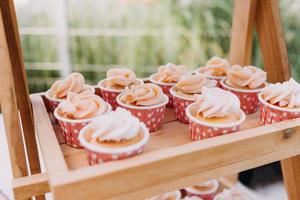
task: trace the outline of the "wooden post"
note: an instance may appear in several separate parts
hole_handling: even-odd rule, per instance
[[[253,41],[253,33],[255,20],[257,0],[234,0],[233,18],[231,36],[230,56],[229,57],[230,62],[232,65],[237,64],[242,65],[246,65],[250,64],[252,47]]]
[[[257,7],[256,24],[258,34],[260,46],[263,57],[264,67],[268,74],[269,80],[271,82],[275,82],[287,80],[290,78],[290,68],[288,62],[288,56],[286,47],[282,28],[279,8],[278,1],[270,0],[259,0]],[[296,156],[282,161],[281,162],[285,185],[288,195],[289,200],[300,200],[300,156]]]
[[[3,72],[1,73],[2,81],[7,79],[2,85],[7,86],[1,96],[1,107],[3,112],[9,143],[13,168],[17,168],[14,171],[14,176],[19,177],[24,176],[29,174],[27,170],[26,160],[21,128],[22,124],[23,135],[27,151],[26,153],[28,158],[30,174],[35,174],[41,172],[34,127],[32,111],[30,102],[26,76],[23,58],[18,29],[14,5],[12,0],[0,0],[1,28],[1,42],[3,58],[1,60],[6,63],[1,63]],[[37,199],[44,199],[42,196]],[[21,170],[18,171],[19,167]]]

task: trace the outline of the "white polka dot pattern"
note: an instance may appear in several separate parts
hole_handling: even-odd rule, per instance
[[[230,127],[226,128],[222,128],[210,127],[195,123],[196,122],[190,121],[189,124],[189,129],[192,142],[193,141],[201,140],[204,139],[218,136],[231,133],[234,132],[239,131],[239,125],[237,126]]]
[[[113,110],[115,110],[118,106],[116,99],[116,97],[121,93],[119,92],[115,92],[103,90],[100,89],[100,92],[102,97],[106,102],[110,104]]]
[[[256,112],[258,109],[260,104],[258,98],[259,91],[258,93],[252,92],[253,93],[247,92],[239,92],[232,90],[231,90],[227,88],[222,88],[225,90],[229,91],[237,96],[240,100],[241,104],[241,108],[245,113],[246,114],[250,114]]]
[[[173,107],[173,100],[172,96],[170,92],[170,90],[172,86],[173,85],[164,85],[156,84],[159,85],[161,87],[164,93],[165,94],[169,97],[169,101],[167,105],[165,106],[169,107]]]
[[[185,108],[189,105],[195,101],[189,100],[187,100],[179,98],[175,96],[173,96],[173,104],[176,118],[181,122],[184,123],[188,124],[189,122],[188,118],[187,117],[185,112]]]

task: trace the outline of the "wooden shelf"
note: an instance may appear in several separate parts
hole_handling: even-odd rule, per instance
[[[175,114],[173,110],[169,108],[166,109],[165,119],[162,128],[157,131],[151,133],[151,137],[149,143],[146,145],[144,153],[140,155],[141,157],[147,153],[175,147],[182,145],[187,144],[192,142],[189,134],[188,125],[180,122],[176,121]],[[88,166],[88,161],[84,149],[77,149],[67,146],[62,136],[60,128],[58,124],[53,124],[59,143],[68,167],[71,170],[77,169]],[[241,126],[241,130],[245,130],[251,128],[258,127],[259,123],[258,112],[247,116],[247,121]],[[52,117],[51,113],[48,114]],[[118,160],[114,162],[119,162]]]
[[[161,129],[152,133],[150,141],[147,145],[143,154],[128,159],[110,162],[93,166],[88,166],[85,150],[71,148],[64,143],[60,133],[60,129],[57,124],[51,122],[52,115],[47,112],[47,104],[40,94],[31,96],[37,134],[47,169],[51,191],[56,199],[82,199],[87,195],[92,199],[140,199],[192,185],[198,182],[229,175],[242,171],[296,155],[300,153],[300,119],[290,120],[266,126],[259,126],[259,113],[248,115],[246,121],[241,127],[241,131],[217,137],[195,142],[191,142],[188,130],[188,125],[176,121],[172,110],[167,108],[165,121]],[[102,185],[98,189],[95,185]]]

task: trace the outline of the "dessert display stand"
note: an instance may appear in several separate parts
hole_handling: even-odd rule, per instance
[[[34,195],[38,199],[44,199],[44,193],[51,192],[56,200],[67,199],[141,199],[195,184],[199,182],[221,177],[223,185],[228,186],[234,184],[228,176],[276,161],[281,161],[285,184],[290,200],[300,200],[300,125],[300,119],[295,119],[264,126],[259,126],[259,112],[247,116],[247,120],[242,126],[239,132],[195,142],[191,142],[187,125],[176,121],[172,110],[167,109],[165,120],[161,129],[153,133],[144,153],[138,156],[123,160],[115,161],[89,167],[84,150],[72,148],[66,145],[60,133],[60,129],[53,119],[49,111],[49,107],[42,93],[29,95],[14,7],[12,0],[0,0],[0,79],[1,91],[0,95],[1,109],[3,114],[13,171],[13,191],[16,199],[31,199]],[[281,25],[278,2],[273,0],[235,0],[234,4],[230,58],[230,63],[245,65],[250,63],[254,24],[258,35],[264,66],[268,74],[269,82],[284,81],[290,77],[290,70],[288,64],[288,58]],[[44,160],[46,171],[41,173],[40,158]]]

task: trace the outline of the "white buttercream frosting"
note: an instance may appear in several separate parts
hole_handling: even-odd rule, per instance
[[[271,84],[269,85],[263,90],[262,95],[263,99],[271,104],[276,105],[280,107],[284,107],[292,109],[293,108],[299,108],[300,106],[300,84],[296,82],[292,77],[290,80],[282,83]]]
[[[220,117],[225,117],[238,112],[240,108],[240,101],[237,96],[227,91],[223,90],[219,88],[204,88],[202,89],[202,93],[201,95],[197,95],[197,100],[196,101],[197,105],[195,110],[196,116],[201,116],[205,118]]]
[[[116,141],[116,142],[124,140],[129,140],[135,137],[139,134],[140,131],[142,126],[142,122],[138,121],[140,120],[134,116],[128,111],[119,107],[114,111],[113,111],[108,114],[99,117],[92,122],[86,128],[92,131],[91,137],[93,141],[89,141],[91,142],[95,141]]]

